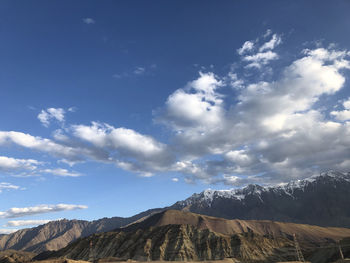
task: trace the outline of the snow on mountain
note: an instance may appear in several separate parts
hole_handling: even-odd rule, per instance
[[[340,181],[345,181],[350,182],[350,173],[343,173],[338,171],[330,170],[331,171],[324,172],[319,175],[299,180],[295,180],[288,183],[283,183],[267,186],[262,186],[254,184],[251,184],[243,188],[239,188],[226,190],[217,190],[207,189],[202,192],[198,194],[196,193],[187,199],[179,202],[183,207],[190,205],[194,203],[201,203],[206,205],[210,207],[214,199],[219,198],[231,199],[239,201],[243,201],[249,196],[255,196],[259,198],[263,202],[261,198],[262,193],[271,192],[281,195],[287,195],[294,199],[294,193],[297,191],[304,191],[307,186],[321,180]]]

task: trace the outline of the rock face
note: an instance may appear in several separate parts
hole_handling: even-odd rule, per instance
[[[350,229],[332,228],[267,221],[247,220],[228,220],[179,211],[169,210],[154,215],[144,220],[113,232],[95,234],[77,241],[58,251],[39,255],[38,258],[42,259],[62,257],[78,260],[83,260],[107,258],[113,258],[117,260],[126,260],[130,259],[146,261],[151,260],[178,260],[182,261],[203,260],[217,260],[229,257],[241,260],[262,261],[272,262],[295,259],[293,240],[294,232],[300,241],[309,247],[313,247],[320,243],[327,242],[331,243],[346,237],[350,236]]]
[[[195,194],[186,200],[177,202],[169,208],[230,219],[248,219],[271,220],[310,224],[324,226],[329,226],[350,227],[350,173],[345,174],[340,172],[330,171],[319,176],[291,182],[290,183],[276,186],[264,187],[257,185],[250,185],[242,189],[224,190],[206,190],[199,194]]]
[[[128,224],[153,213],[159,210],[149,210],[132,217],[126,218],[119,217],[107,218],[103,218],[95,221],[73,220],[62,220],[49,222],[49,223],[32,228],[20,230],[8,235],[4,235],[0,236],[0,250],[12,249],[17,250],[21,250],[39,253],[48,250],[57,250],[62,248],[71,242],[81,237],[85,237],[98,232],[110,231]]]

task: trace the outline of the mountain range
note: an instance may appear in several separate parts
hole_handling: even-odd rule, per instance
[[[28,251],[38,253],[45,251],[62,249],[75,240],[97,233],[106,232],[122,228],[129,233],[132,229],[146,232],[153,227],[165,228],[164,224],[149,225],[142,227],[150,218],[155,219],[159,213],[168,210],[178,210],[227,219],[256,220],[266,220],[323,226],[344,227],[350,227],[350,173],[342,173],[334,171],[330,171],[319,176],[301,180],[293,181],[289,183],[272,186],[249,185],[241,189],[223,190],[206,190],[201,193],[193,195],[184,201],[180,201],[168,207],[148,210],[134,216],[127,218],[116,217],[99,219],[91,222],[82,220],[67,220],[53,221],[37,227],[20,230],[14,233],[0,236],[0,250],[12,249]],[[236,229],[231,233],[223,233],[216,228],[210,228],[211,219],[202,221],[202,225],[209,225],[203,229],[200,225],[192,224],[198,231],[212,231],[215,235],[230,234],[243,235]],[[171,223],[174,225],[186,225],[180,218]],[[182,232],[188,229],[183,227],[176,230]],[[249,227],[249,229],[254,229],[255,233],[262,234],[257,229]]]
[[[249,219],[272,220],[326,226],[350,227],[350,173],[343,173],[335,171],[329,171],[316,176],[302,180],[298,180],[283,184],[265,187],[258,185],[249,185],[241,189],[223,190],[206,190],[199,194],[195,194],[183,201],[179,201],[168,208],[173,209],[180,210],[229,219]]]

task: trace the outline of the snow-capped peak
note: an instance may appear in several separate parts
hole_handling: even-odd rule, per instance
[[[207,189],[202,192],[198,194],[194,194],[189,198],[179,203],[185,206],[190,205],[194,203],[200,203],[208,205],[206,206],[211,206],[213,202],[216,198],[220,198],[231,199],[239,201],[244,201],[247,196],[255,196],[259,198],[263,202],[261,195],[265,192],[273,192],[279,194],[284,194],[294,198],[293,194],[297,191],[305,191],[305,189],[308,185],[320,180],[327,178],[335,181],[344,180],[350,183],[350,173],[344,173],[332,170],[321,173],[320,175],[314,176],[308,178],[291,181],[288,183],[283,183],[267,186],[263,186],[251,184],[243,188],[239,188],[224,190],[217,190]]]

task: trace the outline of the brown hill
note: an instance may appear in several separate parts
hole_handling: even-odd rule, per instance
[[[71,242],[79,238],[88,236],[95,233],[110,231],[128,224],[155,212],[159,210],[148,210],[144,212],[128,218],[117,217],[109,218],[103,218],[95,221],[73,220],[65,220],[53,221],[37,227],[19,230],[11,234],[0,236],[0,250],[4,250],[11,249],[28,251],[38,253],[48,250],[57,250],[63,248]]]
[[[167,210],[154,215],[140,222],[132,224],[124,228],[123,231],[132,231],[138,229],[146,229],[150,227],[167,225],[172,224],[191,225],[201,230],[204,229],[208,229],[214,232],[229,235],[251,232],[260,235],[270,236],[274,238],[285,237],[291,239],[294,233],[297,235],[300,241],[319,243],[331,240],[337,241],[346,237],[350,237],[350,229],[346,228],[326,227],[322,227],[303,224],[287,223],[265,220],[237,220],[239,219],[230,220],[187,212],[172,210]]]
[[[165,225],[167,226],[152,227],[145,230],[141,229],[129,232],[112,232],[96,234],[77,241],[58,251],[53,253],[47,258],[56,258],[63,257],[76,260],[88,260],[106,258],[114,258],[120,260],[126,260],[130,259],[142,261],[159,260],[174,261],[220,260],[228,257],[249,260],[266,260],[270,259],[274,261],[283,260],[289,260],[294,258],[293,249],[293,242],[284,238],[274,239],[252,234],[241,234],[230,236],[213,232],[207,229],[199,230],[195,227],[190,225]],[[92,244],[92,248],[90,251],[90,244]],[[40,256],[36,259],[42,259]]]
[[[246,220],[228,220],[173,210],[168,210],[149,217],[142,221],[117,230],[113,232],[95,234],[77,241],[58,251],[39,255],[36,259],[43,259],[64,257],[76,260],[83,260],[109,258],[121,260],[178,260],[182,261],[205,260],[217,260],[227,258],[234,258],[245,261],[257,261],[270,262],[295,260],[295,253],[292,235],[295,233],[300,241],[305,255],[310,256],[317,245],[326,242],[333,244],[344,237],[350,237],[350,229],[334,228],[325,228],[316,226],[268,221]]]

